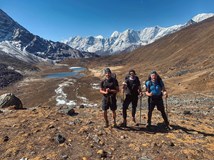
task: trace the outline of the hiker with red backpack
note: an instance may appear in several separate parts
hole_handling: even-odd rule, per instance
[[[117,104],[116,95],[118,91],[119,93],[119,87],[117,79],[112,77],[111,75],[112,73],[110,69],[109,68],[105,68],[107,69],[104,69],[105,77],[105,79],[101,81],[100,89],[100,93],[103,94],[102,103],[102,108],[104,112],[105,127],[108,127],[109,125],[108,117],[107,112],[107,111],[110,107],[111,110],[113,115],[114,125],[116,128],[116,116]]]
[[[126,95],[124,102],[123,103],[123,123],[121,125],[122,127],[126,127],[127,125],[127,110],[130,103],[132,103],[132,119],[135,124],[136,122],[135,116],[136,112],[136,111],[138,100],[138,95],[141,95],[141,85],[138,76],[137,76],[135,71],[132,69],[131,71],[130,69],[128,76],[126,76],[125,81],[124,83],[123,81],[123,86],[122,91],[124,95],[124,91]]]
[[[156,71],[152,71],[149,76],[148,81],[147,79],[145,86],[146,84],[146,94],[148,97],[148,119],[147,124],[148,122],[147,128],[150,129],[151,129],[151,123],[152,113],[155,107],[156,105],[157,107],[157,108],[161,113],[165,124],[167,129],[170,129],[168,118],[165,111],[163,100],[162,96],[168,97],[168,95],[163,82],[159,75],[158,75]]]

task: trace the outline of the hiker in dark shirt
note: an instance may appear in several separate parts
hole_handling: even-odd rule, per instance
[[[136,75],[135,71],[130,69],[128,77],[127,75],[124,82],[123,83],[123,91],[122,89],[123,95],[125,91],[126,96],[124,101],[123,104],[123,124],[122,122],[121,126],[126,127],[127,125],[127,110],[130,103],[132,103],[132,119],[135,124],[136,122],[136,121],[135,117],[139,94],[141,94],[141,85],[139,79]]]
[[[164,120],[165,124],[168,130],[169,129],[170,129],[169,123],[165,110],[162,96],[168,97],[168,95],[167,93],[163,82],[159,75],[158,75],[156,71],[152,71],[150,74],[149,78],[146,82],[146,94],[148,97],[148,119],[147,124],[148,122],[147,128],[151,129],[151,123],[152,113],[156,105],[157,107],[157,108],[161,113]]]
[[[107,67],[104,71],[105,75],[105,79],[101,81],[100,89],[100,93],[103,94],[102,103],[102,108],[104,112],[105,126],[106,127],[110,126],[109,125],[108,117],[107,114],[107,110],[110,108],[113,114],[114,126],[116,126],[116,116],[117,104],[116,95],[118,91],[119,93],[119,88],[117,79],[112,77],[111,74],[111,70],[108,68]]]

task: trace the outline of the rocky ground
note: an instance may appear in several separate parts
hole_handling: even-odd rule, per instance
[[[129,110],[128,127],[124,128],[119,127],[115,128],[111,127],[105,129],[103,124],[102,112],[99,107],[94,108],[88,107],[79,107],[75,108],[75,112],[70,116],[65,114],[57,107],[47,107],[43,106],[22,110],[9,110],[0,114],[0,138],[0,150],[1,154],[0,157],[2,160],[17,159],[44,160],[51,159],[82,159],[86,160],[97,159],[122,159],[126,160],[130,159],[143,160],[160,160],[164,159],[168,160],[177,159],[207,159],[212,160],[214,156],[214,136],[213,113],[213,108],[204,108],[201,110],[197,107],[174,108],[176,107],[171,107],[169,115],[172,131],[166,131],[161,123],[162,119],[159,112],[155,110],[153,114],[153,128],[149,130],[145,128],[146,116],[146,112],[145,107],[142,111],[142,123],[137,126],[131,121],[130,112]],[[121,109],[119,108],[117,112],[117,119],[118,125],[122,120]],[[139,124],[139,110],[136,116]],[[111,114],[109,111],[109,117],[111,123],[112,121]]]
[[[53,66],[49,67],[42,66],[42,71],[15,84],[1,90],[0,93],[12,92],[23,101],[24,109],[20,110],[1,109],[0,118],[0,159],[4,160],[19,159],[40,160],[81,159],[85,160],[100,159],[148,160],[197,159],[199,160],[204,159],[212,160],[214,156],[214,126],[213,122],[214,108],[214,99],[212,94],[201,94],[197,93],[193,94],[188,93],[184,94],[171,94],[167,102],[168,113],[172,129],[170,132],[163,127],[161,115],[156,109],[153,114],[153,126],[151,130],[146,129],[147,110],[146,107],[147,98],[143,97],[142,110],[142,120],[140,124],[139,107],[136,116],[138,125],[132,122],[130,117],[131,111],[128,111],[128,128],[115,127],[104,128],[104,124],[101,107],[101,96],[99,93],[99,84],[101,76],[101,70],[96,69],[86,73],[86,76],[80,79],[67,78],[61,79],[46,79],[42,77],[48,73],[56,72],[67,71],[68,66]],[[122,95],[118,94],[118,101],[117,122],[119,125],[122,121],[121,102],[120,100]],[[67,111],[74,107],[75,113],[71,112],[67,115]],[[120,76],[119,68],[115,66],[114,70]],[[109,119],[112,123],[111,113],[109,111]],[[120,84],[122,78],[118,77]]]

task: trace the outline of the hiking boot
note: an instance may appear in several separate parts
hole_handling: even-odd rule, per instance
[[[132,119],[132,120],[135,124],[136,122],[136,120],[134,116]]]
[[[127,127],[127,122],[124,121],[124,122],[119,125],[122,127]]]
[[[117,127],[117,124],[115,122],[112,127],[115,128]]]
[[[109,126],[109,122],[107,120],[104,126],[104,128],[108,128]]]
[[[151,124],[149,124],[145,127],[148,129],[151,129]]]
[[[169,131],[173,129],[172,128],[170,125],[166,125],[166,129]]]
[[[117,124],[115,119],[112,126],[113,128],[117,127]]]

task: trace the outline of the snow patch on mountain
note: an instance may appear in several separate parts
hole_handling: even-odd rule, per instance
[[[198,23],[204,20],[214,16],[214,13],[201,13],[203,14],[199,14],[193,17],[192,19],[193,21]]]

